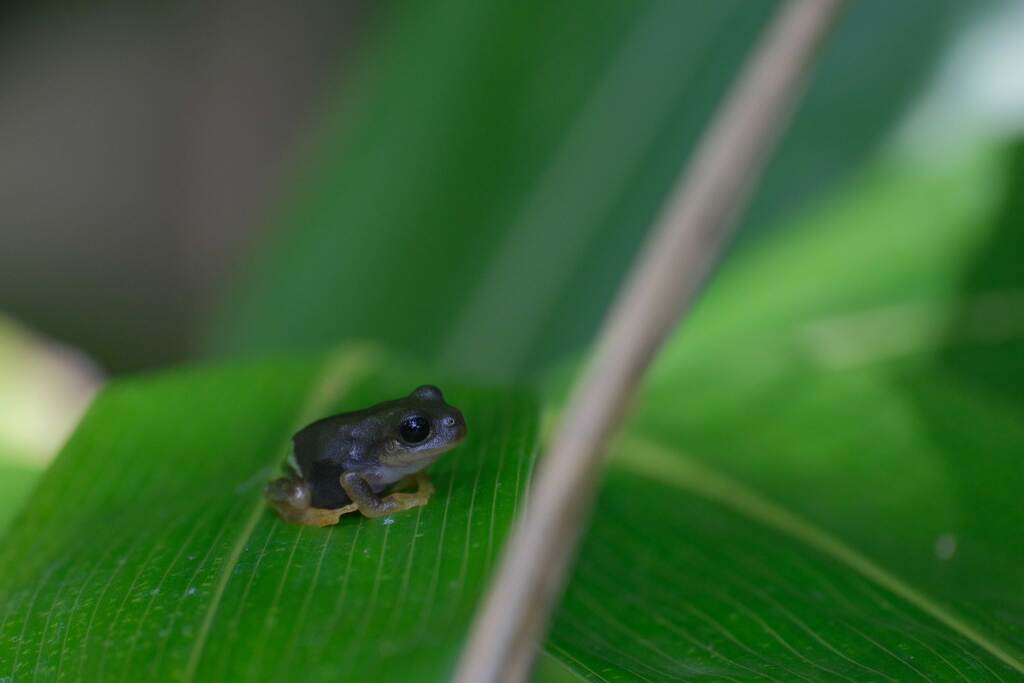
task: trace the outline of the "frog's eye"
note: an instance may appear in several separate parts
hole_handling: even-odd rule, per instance
[[[412,391],[412,396],[421,399],[431,401],[443,401],[443,396],[441,390],[435,386],[431,385],[423,385]]]
[[[399,429],[400,434],[403,440],[410,444],[418,444],[424,441],[429,436],[430,430],[430,424],[426,417],[418,415],[414,415],[404,419],[401,423]]]

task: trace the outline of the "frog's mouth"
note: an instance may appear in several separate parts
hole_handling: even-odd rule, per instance
[[[406,468],[410,471],[417,471],[430,465],[446,452],[457,445],[453,443],[444,448],[438,448],[413,452],[398,452],[387,457],[386,466],[393,468]]]

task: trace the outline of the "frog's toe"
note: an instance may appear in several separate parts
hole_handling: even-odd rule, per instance
[[[418,490],[410,492],[399,492],[390,494],[385,500],[390,501],[394,507],[395,511],[408,509],[423,506],[427,504],[434,491],[434,488],[428,476],[424,472],[420,472],[415,475],[415,481]]]
[[[334,525],[338,523],[342,515],[357,511],[357,507],[354,503],[340,508],[332,509],[309,508],[305,510],[299,519],[295,520],[298,523],[306,525],[320,527]]]

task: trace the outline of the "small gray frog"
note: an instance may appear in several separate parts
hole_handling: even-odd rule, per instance
[[[292,438],[292,451],[285,469],[285,476],[269,483],[265,492],[269,504],[288,522],[319,527],[336,524],[342,515],[357,510],[367,517],[378,517],[426,504],[434,489],[423,470],[443,454],[459,445],[467,435],[466,421],[460,411],[446,403],[440,390],[434,386],[424,384],[403,398],[380,403],[365,409],[324,418],[301,429]],[[414,492],[392,492],[413,481],[418,485]]]

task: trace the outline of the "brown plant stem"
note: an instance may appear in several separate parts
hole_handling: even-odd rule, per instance
[[[769,152],[802,90],[817,51],[844,4],[844,0],[787,0],[766,31],[704,136],[686,173],[677,184],[602,329],[593,358],[574,389],[564,417],[542,461],[530,501],[505,548],[498,572],[476,621],[456,673],[457,683],[513,682],[526,680],[551,610],[560,592],[604,467],[603,449],[609,436],[618,427],[633,394],[653,356],[692,301],[729,235]]]

